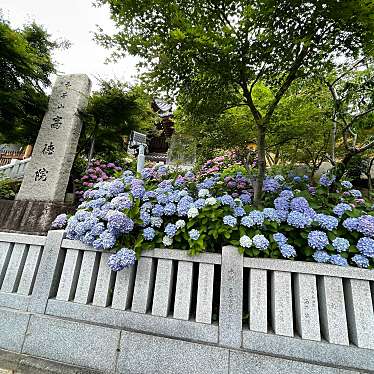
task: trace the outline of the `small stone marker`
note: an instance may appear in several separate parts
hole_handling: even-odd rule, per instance
[[[16,200],[42,201],[49,202],[64,202],[66,189],[75,156],[82,125],[78,112],[86,107],[91,86],[88,76],[84,75],[67,75],[58,77],[52,91],[47,112],[44,117],[34,148],[33,153]]]

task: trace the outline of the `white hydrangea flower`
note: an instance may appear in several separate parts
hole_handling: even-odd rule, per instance
[[[208,197],[210,198],[207,198],[205,202],[206,202],[206,205],[215,205],[217,203],[217,199],[213,197]]]
[[[182,220],[178,220],[175,224],[178,229],[184,228],[186,224],[184,220],[180,219]]]
[[[167,246],[171,246],[173,242],[173,239],[170,237],[166,235],[166,236],[163,237],[163,243],[167,248]]]
[[[188,218],[194,218],[198,216],[199,214],[199,212],[197,208],[193,207],[192,207],[188,210],[187,214]]]
[[[252,246],[252,240],[247,235],[243,235],[240,239],[240,245],[245,248],[248,248]]]
[[[200,191],[199,189],[198,196],[199,198],[203,198],[211,196],[210,195],[210,193],[208,189],[201,189]]]

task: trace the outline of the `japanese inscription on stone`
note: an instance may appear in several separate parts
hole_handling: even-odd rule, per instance
[[[79,110],[83,109],[87,104],[91,83],[87,75],[69,75],[58,77],[52,91],[47,112],[43,120],[35,145],[34,150],[19,192],[16,199],[21,200],[64,202],[66,189],[81,130],[81,121],[78,115]]]

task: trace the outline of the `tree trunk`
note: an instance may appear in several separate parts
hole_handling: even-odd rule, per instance
[[[258,158],[257,163],[258,173],[256,181],[254,188],[254,205],[258,207],[261,205],[262,190],[263,186],[263,182],[265,177],[266,168],[265,145],[266,147],[265,138],[265,127],[263,123],[259,124],[258,122],[257,127],[257,156]]]
[[[352,158],[356,153],[352,152],[351,152],[347,154],[346,154],[342,160],[341,162],[337,163],[333,170],[333,172],[336,178],[336,182],[340,181],[340,180],[343,176],[346,170],[348,165]]]

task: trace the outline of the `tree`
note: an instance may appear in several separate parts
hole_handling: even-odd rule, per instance
[[[374,147],[374,65],[371,59],[362,58],[350,65],[345,64],[330,77],[326,78],[325,82],[330,91],[334,109],[333,114],[333,126],[331,148],[328,157],[334,167],[334,173],[338,180],[342,177],[348,165],[353,157],[368,151]],[[341,160],[339,163],[336,156],[340,156]]]
[[[129,135],[132,130],[146,130],[153,126],[155,119],[155,115],[151,108],[151,104],[152,98],[144,91],[143,87],[136,85],[131,87],[128,84],[113,80],[111,81],[101,81],[101,87],[99,91],[93,93],[89,100],[87,108],[82,114],[83,122],[83,126],[78,151],[78,153],[83,153],[91,160],[94,153],[107,160],[116,159],[118,153],[123,152],[124,142],[124,136]]]
[[[150,70],[148,76],[159,88],[175,94],[187,91],[192,89],[204,103],[212,89],[228,106],[247,105],[253,118],[257,129],[258,176],[255,191],[255,203],[260,203],[266,164],[265,155],[266,146],[265,137],[275,111],[281,100],[296,79],[331,69],[336,55],[351,56],[366,52],[374,39],[373,3],[365,0],[312,0],[308,2],[300,0],[162,0],[155,1],[108,0],[98,0],[103,4],[108,4],[119,31],[113,36],[98,35],[98,39],[105,45],[119,47],[117,54],[128,53],[142,57],[144,63]],[[264,110],[260,110],[253,96],[254,86],[263,81],[272,91],[272,99]]]
[[[54,49],[67,46],[67,42],[60,42],[52,41],[50,36],[43,27],[34,23],[25,26],[20,30],[15,30],[0,16],[0,136],[0,141],[16,141],[23,144],[34,143],[44,114],[47,108],[48,98],[43,89],[51,85],[50,74],[57,72],[51,55]]]

